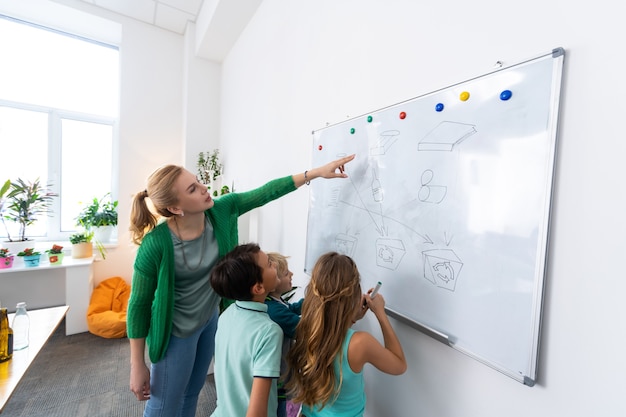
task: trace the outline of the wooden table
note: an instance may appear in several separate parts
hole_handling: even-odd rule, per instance
[[[14,352],[12,359],[5,362],[0,363],[0,414],[26,372],[40,351],[47,342],[65,316],[70,306],[55,307],[28,311],[30,319],[30,342],[27,348]],[[11,325],[14,314],[9,314],[9,318]]]

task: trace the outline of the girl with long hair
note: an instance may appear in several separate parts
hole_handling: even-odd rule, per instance
[[[369,294],[361,294],[360,275],[355,262],[348,256],[332,252],[321,256],[313,268],[311,279],[306,289],[300,321],[296,329],[295,342],[288,354],[289,377],[287,387],[293,397],[293,401],[302,403],[302,415],[307,417],[338,416],[358,417],[363,415],[365,407],[363,368],[366,363],[370,363],[380,371],[394,375],[400,375],[406,371],[407,365],[401,345],[386,315],[384,297],[379,293],[373,298]],[[368,332],[351,330],[353,322],[362,316],[367,307],[373,312],[380,324],[384,340],[384,346]]]

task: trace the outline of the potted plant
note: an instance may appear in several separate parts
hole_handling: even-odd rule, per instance
[[[200,152],[198,155],[198,159],[197,166],[199,179],[203,184],[208,185],[222,174],[223,165],[219,161],[219,149],[215,149],[211,152]]]
[[[16,256],[23,257],[25,267],[35,267],[39,266],[41,255],[41,253],[37,251],[33,248],[25,248],[24,250],[19,252]]]
[[[10,253],[9,249],[5,248],[0,248],[0,269],[7,269],[12,267],[14,259],[14,255]]]
[[[215,149],[211,152],[200,152],[198,155],[197,168],[199,181],[205,184],[214,197],[221,195],[228,194],[230,191],[227,185],[221,186],[223,166],[219,160],[219,149]]]
[[[6,196],[2,205],[3,214],[1,219],[5,227],[7,237],[9,242],[28,242],[31,240],[26,237],[27,226],[31,225],[38,220],[39,216],[49,213],[53,198],[58,195],[47,190],[51,185],[46,186],[42,185],[38,177],[34,182],[26,181],[19,178],[14,182],[10,182],[10,189],[5,191]],[[17,236],[11,236],[10,231],[6,224],[5,219],[19,224],[19,232]],[[4,184],[0,190],[4,190],[7,183]]]
[[[88,258],[93,256],[93,244],[92,242],[94,233],[91,231],[85,231],[72,234],[69,239],[72,245],[72,258]]]
[[[63,247],[59,245],[53,244],[53,246],[49,249],[45,251],[48,255],[49,263],[52,265],[57,265],[62,263],[64,255],[63,248]]]
[[[95,238],[97,242],[106,242],[110,241],[111,235],[118,222],[118,215],[117,211],[118,201],[111,200],[110,192],[98,200],[96,196],[89,205],[82,210],[76,219],[79,226],[81,226],[86,230],[93,230]]]

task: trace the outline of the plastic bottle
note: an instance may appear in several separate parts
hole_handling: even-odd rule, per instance
[[[6,308],[0,308],[0,362],[4,362],[12,358],[11,357],[8,350],[9,346],[9,331],[8,333],[9,326],[8,313]]]
[[[16,306],[16,311],[15,315],[13,319],[12,325],[14,333],[14,345],[13,347],[14,351],[20,350],[25,348],[29,346],[29,334],[30,320],[26,308],[26,302],[19,302]]]

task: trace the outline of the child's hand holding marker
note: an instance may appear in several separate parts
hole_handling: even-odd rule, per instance
[[[368,305],[377,293],[382,283],[378,282],[375,288],[369,290],[367,294],[362,294],[362,301],[361,308],[358,308],[353,319],[353,325],[357,321],[363,318],[366,313],[368,309]],[[384,307],[384,300],[383,305]]]
[[[376,296],[382,284],[383,283],[379,281],[375,287],[368,290],[367,294],[364,294],[362,298],[362,308],[364,309],[371,308],[371,305],[372,301]],[[384,306],[384,302],[383,300],[383,304]]]
[[[384,314],[384,310],[385,302],[384,297],[380,294],[378,292],[382,284],[381,282],[378,282],[376,286],[368,291],[368,293],[363,296],[365,304],[364,303],[363,310],[366,310],[368,307],[377,317],[380,313]]]

